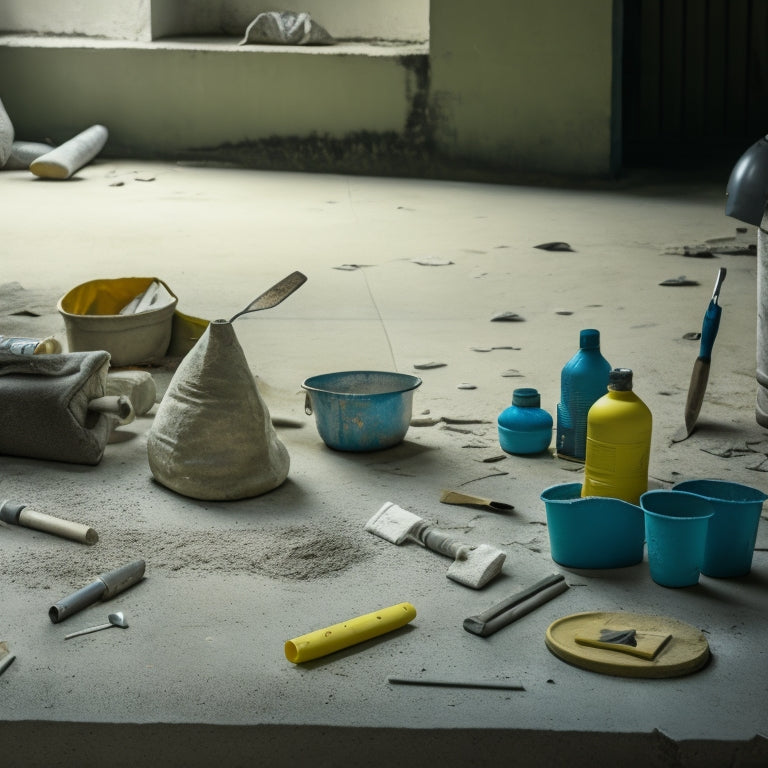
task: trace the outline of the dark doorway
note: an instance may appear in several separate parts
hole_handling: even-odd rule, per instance
[[[623,0],[622,125],[622,163],[625,168],[639,167],[676,168],[729,166],[754,142],[768,133],[768,0]]]

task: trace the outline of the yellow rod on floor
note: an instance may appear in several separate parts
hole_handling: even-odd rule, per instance
[[[404,602],[351,619],[347,621],[318,630],[287,641],[284,647],[286,658],[293,663],[300,663],[319,658],[402,627],[414,619],[417,614],[413,604]]]

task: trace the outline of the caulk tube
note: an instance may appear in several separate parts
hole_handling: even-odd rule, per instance
[[[136,560],[109,572],[100,574],[94,582],[54,604],[49,610],[49,617],[53,623],[57,623],[99,600],[111,598],[140,581],[143,577],[146,563],[142,560]]]
[[[293,663],[300,663],[319,658],[402,627],[414,619],[417,613],[413,605],[406,601],[381,610],[360,616],[350,620],[315,631],[287,641],[284,648],[286,658]]]

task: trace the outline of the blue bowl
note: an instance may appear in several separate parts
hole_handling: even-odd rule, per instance
[[[588,569],[602,569],[626,567],[638,564],[643,560],[645,536],[644,512],[640,507],[619,499],[606,497],[581,497],[582,483],[569,483],[549,487],[542,492],[541,497],[545,505],[552,560],[566,567]]]
[[[421,379],[411,375],[392,372],[368,371],[345,371],[319,375],[308,378],[301,385],[306,392],[305,410],[308,415],[314,413],[318,432],[327,446],[340,451],[363,452],[380,450],[392,447],[403,441],[411,421],[413,392],[423,383]]]

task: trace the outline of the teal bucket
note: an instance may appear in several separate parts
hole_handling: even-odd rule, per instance
[[[768,499],[768,495],[750,486],[728,481],[703,479],[680,482],[673,486],[672,491],[693,493],[707,500],[715,511],[709,525],[701,573],[713,578],[733,578],[743,576],[750,572],[763,502]]]
[[[667,587],[687,587],[698,583],[703,563],[709,523],[714,513],[712,505],[703,497],[687,492],[660,489],[646,492],[640,496],[640,503],[645,515],[646,541],[651,578],[658,584]]]
[[[619,499],[604,497],[581,497],[582,483],[568,483],[552,486],[544,490],[540,497],[545,505],[552,560],[563,566],[584,569],[604,569],[627,567],[642,562],[644,549],[644,522],[642,510],[637,506]]]
[[[318,432],[327,446],[339,451],[358,452],[376,451],[392,447],[402,442],[409,427],[412,413],[413,391],[423,383],[419,377],[393,372],[367,371],[345,371],[319,375],[308,378],[301,385],[306,392],[305,410],[308,415],[314,413]]]

